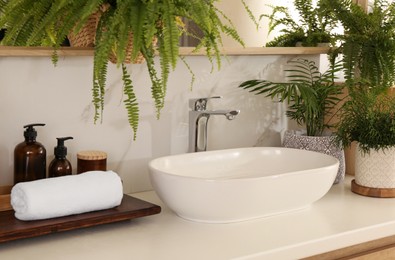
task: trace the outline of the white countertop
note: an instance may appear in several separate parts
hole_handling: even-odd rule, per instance
[[[347,177],[344,182],[333,186],[327,194],[309,208],[304,210],[256,220],[230,224],[204,224],[187,221],[178,217],[163,205],[153,191],[134,194],[132,196],[163,206],[160,214],[123,222],[88,228],[15,241],[0,244],[0,260],[37,259],[75,260],[82,259],[86,260],[115,259],[136,259],[140,260],[153,259],[169,259],[173,260],[182,259],[216,259],[297,259],[388,236],[395,235],[395,199],[381,199],[366,197],[354,194],[350,190],[351,177]]]

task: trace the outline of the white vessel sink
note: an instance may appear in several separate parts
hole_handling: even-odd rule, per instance
[[[325,195],[331,187],[338,171],[339,163],[337,159],[331,156],[315,152],[288,148],[262,147],[252,147],[175,155],[163,157],[152,160],[149,164],[151,182],[157,194],[164,203],[179,216],[192,221],[212,223],[225,223],[241,221],[278,214],[305,208]]]

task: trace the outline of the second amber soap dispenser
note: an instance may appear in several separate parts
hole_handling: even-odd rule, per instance
[[[54,149],[55,158],[52,160],[49,166],[48,171],[48,177],[57,177],[61,176],[70,175],[72,174],[72,168],[71,163],[67,160],[66,155],[67,157],[67,148],[64,144],[64,141],[71,139],[73,139],[73,137],[60,137],[62,138],[57,138],[58,142],[56,147]]]

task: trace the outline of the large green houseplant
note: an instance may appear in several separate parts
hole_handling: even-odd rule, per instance
[[[269,33],[273,32],[276,28],[280,28],[280,35],[276,37],[265,45],[268,47],[294,47],[299,43],[303,46],[316,46],[320,43],[329,43],[334,46],[336,38],[332,31],[336,25],[336,20],[331,9],[327,7],[327,2],[320,0],[314,5],[312,0],[294,0],[293,2],[296,10],[299,15],[297,19],[291,16],[288,8],[283,6],[272,6],[272,14],[261,14],[260,19],[266,16],[269,20]]]
[[[273,82],[261,79],[245,81],[239,87],[247,90],[258,95],[264,95],[273,99],[277,99],[281,102],[286,102],[288,106],[286,114],[290,119],[294,120],[302,127],[306,127],[306,134],[301,135],[292,131],[286,131],[284,135],[283,146],[292,148],[296,148],[316,151],[329,154],[339,159],[340,163],[338,174],[334,182],[337,183],[343,179],[345,173],[344,150],[335,144],[333,136],[324,134],[324,130],[328,130],[332,126],[330,118],[336,114],[336,106],[340,101],[339,96],[342,92],[343,86],[335,82],[337,72],[341,70],[340,64],[333,64],[326,72],[321,73],[314,62],[306,59],[298,59],[289,61],[289,69],[285,70],[288,80],[285,82]]]
[[[395,123],[393,119],[393,112],[395,108],[395,100],[389,94],[395,80],[395,4],[388,0],[373,0],[368,11],[350,0],[326,0],[344,27],[344,34],[341,38],[342,44],[337,52],[341,53],[349,96],[341,110],[339,123],[337,127],[337,140],[348,148],[354,142],[356,149],[350,149],[350,153],[355,159],[355,169],[350,168],[351,172],[355,174],[351,189],[358,194],[379,197],[395,197],[395,172],[391,166],[395,158]]]
[[[132,0],[112,1],[94,0],[86,1],[64,0],[9,0],[0,2],[0,28],[6,28],[7,32],[1,43],[3,45],[30,46],[49,46],[58,49],[69,34],[78,32],[90,16],[97,11],[104,4],[108,5],[102,12],[96,31],[94,53],[93,80],[93,103],[95,107],[95,121],[102,117],[106,87],[108,60],[110,55],[115,55],[118,64],[122,69],[123,87],[129,122],[136,134],[139,117],[139,112],[137,100],[133,90],[133,82],[125,64],[127,47],[131,38],[133,43],[132,60],[143,54],[151,81],[151,90],[158,116],[164,104],[169,72],[175,68],[179,57],[179,39],[182,33],[187,33],[180,19],[185,18],[195,23],[203,33],[196,50],[204,49],[210,61],[220,63],[221,34],[224,33],[243,43],[229,20],[215,5],[216,0]],[[154,57],[159,55],[159,71]]]
[[[344,34],[341,35],[340,39],[342,43],[337,52],[342,54],[342,58],[346,80],[352,80],[359,78],[372,83],[372,86],[392,86],[395,79],[395,3],[388,0],[374,0],[370,7],[370,11],[366,12],[364,8],[350,0],[326,0],[328,6],[333,12],[344,28]]]

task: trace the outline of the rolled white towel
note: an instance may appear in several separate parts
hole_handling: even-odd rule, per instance
[[[113,171],[91,171],[76,175],[72,175],[26,182],[17,183],[12,189],[11,194],[11,204],[15,212],[15,218],[22,220],[35,220],[52,218],[112,208],[120,205],[123,195],[122,183],[120,177]]]

